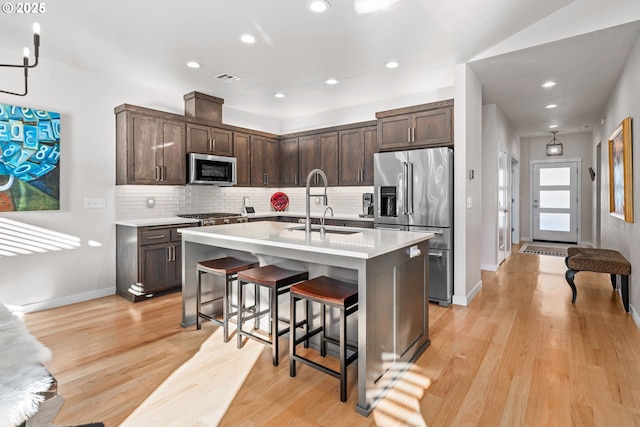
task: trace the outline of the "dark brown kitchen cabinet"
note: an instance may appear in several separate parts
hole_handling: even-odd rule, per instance
[[[369,127],[352,129],[339,131],[339,185],[373,185],[373,155],[377,150],[377,129],[374,125]]]
[[[232,132],[228,130],[207,126],[191,123],[187,123],[187,152],[226,156],[233,156],[233,145]]]
[[[251,135],[250,140],[250,155],[251,159],[250,166],[250,180],[251,186],[273,187],[278,186],[279,174],[279,145],[278,140],[258,135]]]
[[[180,290],[182,282],[182,259],[181,236],[176,230],[192,226],[188,224],[180,224],[182,225],[139,227],[117,225],[116,234],[117,257],[116,262],[116,289],[118,294],[134,302],[154,296]]]
[[[298,138],[287,138],[280,141],[280,186],[298,186],[300,181],[299,176],[299,145]]]
[[[234,132],[233,137],[233,152],[235,153],[237,170],[237,186],[242,186],[246,187],[250,186],[250,138],[249,134],[237,132]]]
[[[300,137],[299,142],[300,186],[306,186],[306,179],[311,170],[319,168],[327,175],[328,185],[333,186],[338,185],[338,132],[329,132],[320,134]],[[322,184],[322,180],[317,174],[312,177],[311,185],[317,186]]]
[[[116,108],[116,184],[143,184],[185,185],[186,181],[185,123],[183,121],[164,118],[160,112],[156,115],[132,111],[123,106]]]
[[[453,145],[453,100],[434,103],[377,113],[378,123],[377,129],[378,149],[382,151]]]

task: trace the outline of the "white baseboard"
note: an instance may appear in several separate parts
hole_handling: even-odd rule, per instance
[[[452,304],[464,306],[468,306],[482,288],[482,280],[480,280],[471,291],[470,293],[465,296],[461,296],[453,295],[452,300]]]
[[[116,294],[116,290],[115,287],[110,287],[93,291],[76,294],[54,299],[20,306],[8,305],[13,311],[17,311],[25,313],[35,312],[67,305]]]
[[[635,323],[638,328],[639,330],[640,328],[640,317],[638,313],[630,303],[629,306],[630,314]]]
[[[499,268],[499,265],[481,264],[481,270],[492,271],[496,272]]]

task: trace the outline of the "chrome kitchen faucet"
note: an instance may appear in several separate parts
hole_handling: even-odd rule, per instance
[[[305,230],[305,234],[309,234],[311,232],[310,209],[310,198],[319,196],[323,197],[324,202],[323,205],[327,206],[328,203],[327,192],[328,181],[325,173],[320,169],[315,169],[311,170],[307,177],[306,182],[306,207]],[[324,187],[324,194],[310,195],[310,183],[311,179],[316,173],[323,179]]]

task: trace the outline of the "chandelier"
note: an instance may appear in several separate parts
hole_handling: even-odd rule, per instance
[[[559,131],[552,131],[551,133],[553,134],[553,138],[550,142],[546,144],[546,155],[549,156],[558,156],[563,154],[563,144],[556,139],[556,135]]]
[[[4,93],[19,96],[25,96],[28,92],[28,68],[34,68],[38,65],[40,41],[40,25],[37,23],[33,23],[34,62],[29,65],[29,59],[30,53],[29,48],[24,47],[23,54],[23,62],[21,65],[15,64],[0,64],[0,67],[17,68],[23,68],[24,72],[24,92],[22,93],[0,90],[0,93]]]

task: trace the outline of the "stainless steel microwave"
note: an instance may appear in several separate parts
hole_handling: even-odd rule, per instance
[[[195,153],[188,153],[188,175],[187,184],[203,184],[223,186],[231,186],[237,184],[236,158],[232,157],[217,156]]]

